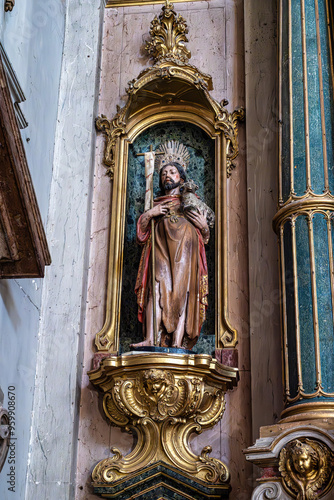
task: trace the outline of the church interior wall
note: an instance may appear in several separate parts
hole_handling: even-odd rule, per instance
[[[227,409],[222,421],[214,429],[194,438],[192,444],[194,452],[199,452],[210,442],[213,448],[212,456],[225,460],[231,469],[233,492],[231,498],[243,500],[249,499],[253,477],[251,468],[243,458],[242,451],[251,440],[250,364],[249,356],[248,295],[247,225],[247,201],[245,155],[245,137],[241,125],[240,140],[242,147],[237,162],[237,166],[229,180],[228,197],[229,215],[229,259],[230,317],[240,334],[239,351],[240,381],[237,389],[227,395]],[[92,211],[91,245],[88,284],[86,326],[87,333],[84,357],[78,453],[76,498],[86,500],[95,498],[90,489],[90,477],[93,465],[102,459],[110,456],[110,447],[115,446],[125,453],[131,450],[132,437],[109,425],[103,418],[99,408],[97,393],[88,382],[87,372],[90,368],[94,350],[92,340],[103,324],[104,318],[105,296],[101,291],[106,289],[106,256],[109,236],[110,198],[110,182],[106,175],[102,161],[103,157],[104,139],[98,135],[97,143]],[[243,2],[235,1],[215,0],[210,2],[194,2],[175,4],[175,8],[187,21],[189,28],[189,48],[192,54],[191,63],[212,76],[214,86],[213,95],[217,100],[230,99],[229,110],[244,104],[244,77]],[[143,69],[151,64],[142,47],[148,35],[149,25],[155,14],[159,14],[161,5],[136,7],[110,8],[105,10],[102,46],[101,76],[98,114],[112,118],[116,111],[116,105],[123,106],[126,100],[125,90],[127,83],[138,75]]]
[[[15,72],[26,99],[19,105],[29,125],[21,131],[31,175],[44,226],[47,222],[52,172],[59,85],[64,37],[65,15],[65,3],[61,0],[53,0],[49,2],[23,0],[18,2],[12,12],[5,12],[2,7],[0,17],[0,41]],[[8,387],[12,388],[10,392],[15,394],[15,468],[16,484],[15,493],[7,489],[11,486],[7,483],[10,464],[6,462],[0,478],[0,498],[24,498],[25,482],[29,452],[30,431],[37,358],[38,336],[43,280],[37,279],[24,279],[0,280],[0,360],[0,385],[4,393],[4,407],[8,408]]]
[[[94,500],[90,485],[92,469],[97,462],[109,456],[111,445],[126,453],[131,449],[132,437],[109,425],[102,415],[97,392],[89,383],[87,374],[94,354],[94,338],[104,321],[111,190],[111,185],[102,162],[105,138],[95,133],[94,118],[102,113],[112,119],[118,105],[125,105],[127,83],[151,63],[142,49],[153,17],[161,11],[161,5],[104,9],[104,1],[82,2],[52,0],[48,2],[21,0],[10,13],[1,14],[1,39],[28,99],[21,106],[30,125],[22,133],[53,262],[43,280],[0,280],[1,301],[0,306],[1,329],[0,344],[0,384],[5,393],[9,385],[17,386],[18,418],[17,485],[19,498]],[[276,1],[212,0],[175,4],[176,10],[184,16],[189,26],[189,48],[192,53],[191,63],[212,76],[214,87],[212,95],[219,101],[227,97],[229,111],[245,105],[247,121],[239,126],[240,153],[228,184],[229,319],[239,332],[240,383],[227,397],[227,408],[222,421],[214,428],[192,439],[193,450],[198,453],[209,443],[213,448],[212,456],[225,461],[231,470],[232,482],[231,500],[249,500],[256,474],[241,452],[257,437],[259,426],[274,422],[281,412],[281,368],[276,237],[271,226],[277,200],[277,108]],[[7,498],[6,464],[0,477],[0,498]]]
[[[54,167],[51,188],[47,232],[53,264],[47,271],[43,289],[38,359],[37,380],[34,397],[34,411],[31,433],[31,445],[26,494],[26,498],[53,498],[72,499],[76,458],[80,385],[82,366],[83,343],[85,336],[85,316],[92,193],[92,164],[95,151],[95,121],[98,90],[97,86],[100,60],[100,30],[104,3],[99,0],[87,2],[66,2],[66,21],[55,140]]]

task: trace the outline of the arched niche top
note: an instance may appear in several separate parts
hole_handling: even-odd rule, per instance
[[[108,173],[112,177],[115,163],[114,158],[115,139],[120,136],[136,134],[139,129],[146,126],[148,122],[155,123],[159,115],[163,121],[178,119],[195,123],[207,130],[212,130],[208,133],[213,137],[215,130],[218,134],[223,132],[227,142],[226,156],[227,174],[229,176],[233,167],[233,161],[238,154],[237,121],[244,119],[244,110],[240,108],[231,113],[224,107],[229,103],[225,98],[219,103],[210,95],[209,91],[212,87],[211,77],[199,71],[193,66],[185,64],[181,66],[174,63],[163,62],[143,71],[137,78],[130,82],[127,91],[129,96],[126,105],[122,108],[118,107],[116,116],[111,120],[103,115],[96,120],[97,129],[105,133],[107,137],[104,162],[109,168]]]
[[[107,173],[113,182],[110,228],[109,257],[105,322],[95,341],[98,351],[117,353],[119,349],[119,340],[120,322],[126,320],[120,316],[121,305],[123,253],[124,246],[127,190],[128,147],[144,130],[162,122],[182,121],[193,124],[203,129],[215,142],[215,211],[216,215],[215,238],[215,274],[216,278],[215,309],[215,344],[217,349],[226,347],[233,348],[237,343],[237,333],[228,320],[227,237],[227,180],[233,168],[233,161],[238,153],[237,121],[244,118],[244,109],[238,109],[230,114],[226,108],[227,100],[217,101],[209,94],[213,87],[211,77],[201,72],[195,67],[175,57],[164,57],[149,68],[140,73],[138,77],[130,82],[127,90],[128,98],[125,106],[117,109],[117,113],[112,120],[103,115],[97,118],[96,123],[97,129],[106,135],[104,162],[107,167]]]
[[[186,106],[193,107],[195,104],[202,112],[211,114],[213,119],[216,113],[215,104],[208,91],[212,89],[212,82],[211,77],[200,72],[192,66],[187,65],[183,67],[164,64],[144,71],[137,79],[130,82],[127,91],[130,96],[131,104],[131,115],[135,115],[138,112],[142,112],[146,107],[165,106],[176,104],[182,104]]]
[[[156,113],[146,117],[142,116],[140,121],[134,121],[129,124],[129,129],[127,135],[128,141],[131,143],[148,128],[158,124],[171,121],[175,122],[179,121],[194,124],[202,129],[211,139],[215,139],[219,135],[219,131],[216,130],[210,121],[198,114],[195,109],[183,110],[182,111],[178,108],[173,106],[166,109],[160,106]]]

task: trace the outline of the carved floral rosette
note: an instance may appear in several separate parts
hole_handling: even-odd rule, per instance
[[[219,484],[228,483],[229,473],[227,466],[219,460],[208,456],[212,447],[206,446],[199,456],[193,453],[189,445],[190,435],[212,427],[222,418],[225,407],[224,393],[236,383],[237,369],[224,367],[207,355],[140,354],[135,355],[113,356],[102,361],[100,368],[89,373],[91,382],[104,391],[103,404],[104,413],[112,425],[123,428],[136,436],[136,445],[132,452],[124,457],[116,447],[111,450],[115,455],[98,463],[93,472],[93,485],[108,484],[141,469],[150,464],[161,461],[178,468],[195,478],[211,484]]]

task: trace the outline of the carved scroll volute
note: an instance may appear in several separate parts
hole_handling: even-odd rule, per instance
[[[245,120],[245,108],[238,108],[229,115],[229,119],[231,126],[229,130],[234,132],[229,134],[228,142],[227,161],[227,177],[230,177],[232,171],[235,167],[233,160],[237,157],[239,153],[238,134],[238,123]]]
[[[104,133],[106,137],[104,157],[103,161],[107,168],[106,174],[113,180],[114,174],[116,152],[115,151],[117,138],[121,136],[124,132],[124,121],[123,117],[124,113],[124,108],[121,113],[118,107],[118,112],[113,120],[108,120],[106,116],[102,114],[101,117],[96,118],[96,126],[97,130]]]

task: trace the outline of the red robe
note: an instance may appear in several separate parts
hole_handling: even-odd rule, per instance
[[[165,215],[155,220],[155,235],[156,273],[155,280],[159,283],[160,299],[160,305],[162,312],[162,323],[167,333],[172,334],[176,329],[179,318],[186,308],[185,332],[183,346],[189,349],[195,344],[199,336],[206,315],[208,288],[208,278],[206,257],[203,239],[200,231],[185,217],[180,206],[181,202],[180,195],[159,197],[154,201],[155,205],[168,201],[175,202],[173,208]],[[151,279],[151,223],[145,232],[141,232],[140,223],[141,217],[137,224],[137,240],[143,247],[137,278],[135,290],[138,304],[138,318],[140,322],[144,322],[144,313],[149,290],[152,286]]]

